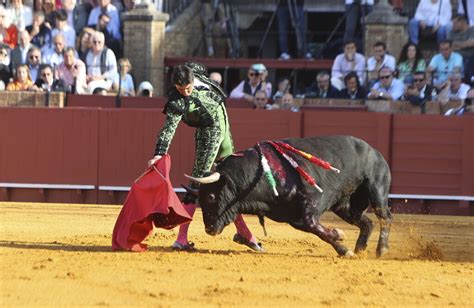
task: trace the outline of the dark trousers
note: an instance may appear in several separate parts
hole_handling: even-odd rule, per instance
[[[289,24],[293,27],[290,13],[289,8],[285,0],[280,5],[277,9],[278,34],[280,51],[282,53],[289,53],[288,44]],[[306,34],[306,24],[304,11],[302,5],[296,5],[296,9],[295,11],[297,16],[294,16],[294,21],[296,22],[299,29],[294,31],[300,31],[302,40],[301,45],[302,50],[298,50],[299,55],[303,55],[307,51]]]
[[[368,14],[373,10],[373,5],[350,4],[351,5],[346,5],[346,24],[344,36],[344,41],[353,40],[356,33],[357,27],[359,25],[361,18],[366,16]]]

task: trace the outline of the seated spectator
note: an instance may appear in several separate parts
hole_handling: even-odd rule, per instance
[[[222,85],[222,75],[218,72],[211,72],[209,76],[209,79],[215,82],[219,85]]]
[[[358,76],[355,72],[351,72],[345,76],[344,80],[345,84],[345,88],[339,92],[339,96],[338,97],[342,99],[349,99],[354,100],[365,99],[367,95],[366,90],[362,85],[361,87]]]
[[[373,49],[373,56],[368,59],[367,62],[368,80],[372,83],[377,81],[378,71],[383,67],[388,67],[395,71],[396,66],[396,62],[395,57],[387,53],[386,46],[384,42],[379,41],[374,44]]]
[[[444,41],[439,44],[440,53],[436,54],[431,60],[429,65],[427,69],[427,74],[429,80],[434,73],[433,84],[434,86],[438,87],[442,86],[447,79],[449,74],[453,72],[463,72],[463,59],[461,55],[457,52],[453,52],[452,43],[451,41]]]
[[[121,29],[119,12],[116,7],[112,4],[110,0],[99,0],[98,3],[99,5],[93,8],[89,16],[88,22],[88,26],[98,25],[99,21],[99,16],[103,13],[107,14],[110,18],[110,22],[108,23],[107,28],[114,38],[120,41],[121,37],[120,29]]]
[[[31,78],[33,82],[36,82],[39,73],[41,62],[42,57],[41,56],[41,51],[38,47],[34,46],[29,49],[27,59],[27,63],[30,73]]]
[[[56,35],[61,34],[64,36],[65,42],[66,47],[70,46],[73,47],[75,46],[76,34],[74,29],[68,25],[68,21],[67,20],[68,16],[66,11],[62,9],[55,11],[56,17],[56,27],[52,29],[52,33],[51,31],[53,37],[58,36]]]
[[[8,49],[7,45],[0,45],[0,80],[3,84],[4,89],[5,89],[9,82],[11,77],[12,77],[11,71],[9,65],[9,56]]]
[[[341,90],[344,86],[344,77],[350,72],[355,71],[359,77],[359,81],[362,86],[364,84],[364,80],[365,64],[366,64],[365,57],[361,54],[356,52],[356,45],[355,41],[346,41],[344,45],[344,53],[337,56],[333,64],[331,75],[332,75],[331,82],[332,86],[339,90]]]
[[[26,31],[28,31],[31,38],[31,43],[36,46],[40,48],[51,45],[52,36],[50,28],[46,26],[45,21],[45,16],[43,11],[36,11],[34,14],[33,21],[32,25],[26,27]]]
[[[428,101],[432,101],[435,97],[438,91],[432,86],[427,83],[426,73],[422,71],[417,71],[413,76],[412,82],[406,89],[404,93],[404,99],[410,101],[413,105],[422,106]]]
[[[15,74],[16,67],[17,67],[22,64],[25,64],[27,59],[28,50],[33,46],[30,42],[31,39],[28,32],[26,30],[19,33],[18,44],[12,51],[10,55],[10,66],[12,70],[13,74]]]
[[[46,21],[45,22],[47,26],[52,30],[55,26],[55,11],[56,9],[55,4],[55,0],[42,0],[41,5],[41,10],[44,12]]]
[[[453,23],[452,30],[448,34],[448,40],[450,40],[454,43],[452,45],[454,50],[458,52],[462,55],[464,59],[467,59],[474,55],[474,27],[470,27],[468,23],[465,15],[456,15],[453,19]]]
[[[61,79],[57,79],[55,80],[52,66],[48,64],[41,65],[41,67],[38,79],[35,83],[35,85],[40,91],[49,92],[66,92],[67,88],[63,80]]]
[[[267,94],[264,90],[258,90],[255,94],[254,100],[253,101],[255,110],[256,109],[271,109],[271,105],[267,102],[269,101]]]
[[[301,105],[297,105],[295,102],[291,93],[287,93],[283,95],[281,99],[281,105],[280,109],[285,110],[289,110],[293,112],[297,112],[301,110],[300,109]]]
[[[97,87],[93,89],[92,92],[93,95],[106,96],[108,95],[107,90],[101,87]]]
[[[410,38],[410,42],[417,45],[419,44],[419,39],[420,35],[428,38],[434,35],[436,35],[438,43],[440,43],[446,39],[451,27],[451,23],[452,9],[450,0],[421,0],[418,4],[414,18],[411,19],[408,26],[408,30]]]
[[[144,82],[141,82],[138,88],[137,95],[138,96],[149,97],[153,97],[153,93],[154,89],[151,83],[147,81],[142,81]]]
[[[272,88],[270,83],[266,82],[266,76],[268,73],[264,65],[262,64],[253,64],[249,69],[247,75],[248,78],[239,83],[239,85],[230,92],[230,98],[243,98],[250,102],[253,102],[255,93],[260,90],[264,90],[267,94],[267,98],[271,96]]]
[[[73,47],[66,47],[63,52],[63,57],[64,59],[62,63],[60,63],[57,69],[58,78],[64,81],[67,92],[81,94],[86,94],[87,92],[86,71],[86,67],[83,61],[76,59],[75,55],[75,51]]]
[[[415,72],[424,72],[426,68],[426,63],[418,46],[409,42],[404,45],[400,54],[397,67],[398,73],[398,77],[403,83],[407,78],[407,82],[411,82],[412,77]]]
[[[8,84],[6,90],[9,91],[28,91],[32,90],[36,91],[37,89],[34,85],[31,79],[29,71],[28,66],[24,64],[17,66],[17,68],[15,74],[14,80]]]
[[[119,94],[126,96],[135,96],[135,89],[134,82],[132,77],[129,73],[132,68],[130,61],[126,57],[118,60],[118,65],[120,73],[121,74],[117,73],[114,77],[112,89],[116,91],[120,89],[121,93]],[[120,82],[120,76],[121,78],[121,85]]]
[[[448,78],[449,83],[448,100],[451,101],[464,101],[467,97],[468,93],[470,89],[470,86],[462,82],[462,75],[459,73],[453,73],[449,75],[449,80]]]
[[[99,16],[98,24],[94,26],[94,30],[104,33],[105,41],[105,46],[106,46],[112,50],[116,56],[117,57],[121,57],[122,53],[122,49],[121,42],[117,39],[115,38],[107,27],[110,22],[110,18],[107,14],[103,13]]]
[[[22,0],[10,0],[10,4],[7,10],[7,15],[10,16],[10,22],[17,27],[18,30],[21,31],[25,30],[25,27],[32,24],[33,16],[32,9],[29,7],[23,4]]]
[[[378,80],[371,89],[370,93],[368,95],[368,99],[377,99],[390,100],[394,101],[398,100],[402,97],[404,90],[404,86],[402,82],[394,77],[393,72],[390,68],[384,66],[379,72]]]
[[[273,100],[275,101],[275,100],[280,98],[285,94],[290,92],[291,86],[290,81],[287,77],[283,77],[278,83],[277,90],[273,96]]]
[[[87,26],[87,24],[90,12],[92,9],[92,5],[86,2],[77,4],[77,0],[61,0],[62,8],[66,11],[68,18],[68,25],[73,28],[76,34],[81,33],[82,29]]]
[[[107,90],[110,90],[112,86],[112,82],[117,71],[117,65],[116,58],[112,50],[108,49],[104,45],[105,40],[103,32],[95,31],[92,36],[92,47],[89,51],[86,57],[87,77],[88,86],[90,90],[97,87],[101,87]]]
[[[60,33],[55,36],[53,36],[53,45],[47,48],[43,48],[43,62],[44,64],[48,64],[54,67],[58,66],[64,60],[63,55],[64,49],[66,46],[66,41],[63,34]]]
[[[17,27],[9,22],[7,12],[5,8],[1,5],[0,6],[0,43],[2,43],[6,44],[12,49],[16,47],[18,42],[18,31]]]
[[[92,41],[91,37],[94,31],[92,28],[87,27],[83,29],[76,42],[76,50],[78,54],[78,56],[81,61],[85,62],[86,60],[87,53],[92,46]]]
[[[316,79],[316,83],[314,83],[309,87],[305,91],[304,98],[335,98],[339,96],[339,91],[334,87],[330,83],[330,74],[326,71],[322,71],[317,74]]]

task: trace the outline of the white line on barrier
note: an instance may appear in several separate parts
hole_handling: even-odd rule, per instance
[[[0,187],[7,188],[29,188],[36,189],[34,188],[43,189],[72,189],[91,190],[95,189],[95,185],[85,185],[63,184],[48,184],[28,183],[0,183]]]

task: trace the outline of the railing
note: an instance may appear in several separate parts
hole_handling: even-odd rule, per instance
[[[172,23],[174,19],[182,13],[194,0],[163,0],[163,12],[169,14],[169,23]]]

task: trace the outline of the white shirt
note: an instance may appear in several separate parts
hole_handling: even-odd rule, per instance
[[[63,63],[63,57],[62,53],[57,54],[53,46],[50,47],[45,49],[41,52],[43,53],[42,60],[43,63],[49,64],[54,67],[59,65],[62,61]]]
[[[122,77],[122,82],[120,86],[121,86],[121,91],[124,91],[126,96],[130,95],[130,93],[134,92],[134,84],[133,79],[131,75],[127,73],[126,75]],[[119,86],[119,75],[117,72],[116,75],[114,77],[113,83]]]
[[[375,89],[380,92],[387,93],[392,97],[392,100],[399,100],[403,94],[404,90],[404,84],[398,79],[394,78],[389,88],[388,89],[382,86],[380,82],[378,82],[374,84],[373,89]]]
[[[468,91],[470,90],[470,86],[469,86],[466,84],[462,83],[459,88],[458,90],[453,92],[450,87],[448,94],[448,98],[451,100],[465,100],[467,97]]]
[[[101,65],[100,61],[101,57],[103,51],[96,55],[91,51],[88,52],[86,57],[87,73],[88,76],[97,76],[104,75],[108,80],[112,81],[117,73],[117,64],[115,55],[112,50],[108,49],[107,48],[107,52],[105,60],[105,65],[107,68],[103,75],[101,72]]]
[[[244,92],[244,85],[245,81],[244,79],[238,86],[232,90],[230,94],[230,98],[243,98],[245,93]],[[262,89],[260,90],[265,90],[267,97],[271,97],[272,89],[272,85],[270,84],[272,83],[266,82],[266,89]],[[250,85],[251,90],[254,95],[257,88],[257,86],[253,87],[254,86]]]
[[[360,0],[361,4],[374,5],[374,0],[361,0],[361,2]],[[345,3],[347,5],[353,4],[354,0],[346,0]]]
[[[65,45],[68,47],[75,47],[76,34],[74,29],[68,25],[67,25],[61,30],[55,27],[51,32],[51,36],[53,39],[56,35],[61,34],[64,36],[65,40]]]
[[[7,25],[9,22],[15,25],[18,29],[18,31],[22,31],[26,28],[24,27],[31,25],[33,20],[33,16],[32,9],[26,5],[22,5],[20,9],[16,11],[14,7],[10,7],[6,9]]]
[[[418,5],[414,18],[420,21],[425,21],[428,26],[433,26],[438,23],[443,26],[450,24],[452,15],[452,8],[450,0],[443,0],[439,0],[434,4],[429,0],[421,0]],[[441,11],[440,8],[440,1],[441,1]]]
[[[355,71],[359,77],[360,84],[363,85],[365,81],[364,75],[366,62],[365,57],[359,53],[355,53],[354,60],[352,61],[348,61],[344,53],[337,55],[333,64],[331,74],[333,78],[342,78],[350,72]]]
[[[392,69],[392,71],[395,71],[396,63],[396,58],[392,56],[393,55],[385,54],[383,59],[381,67],[388,67]],[[376,66],[376,61],[375,57],[371,56],[367,61],[367,67],[368,71],[371,71],[375,70]]]

